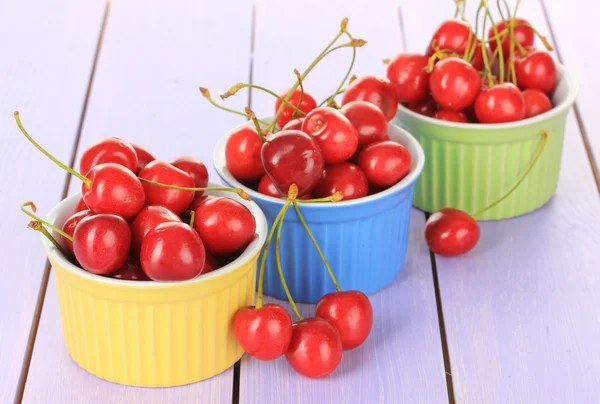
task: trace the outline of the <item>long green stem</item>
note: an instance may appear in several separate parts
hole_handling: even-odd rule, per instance
[[[475,19],[475,28],[474,33],[475,39],[474,44],[472,48],[467,47],[465,52],[466,52],[467,57],[465,60],[470,63],[472,60],[477,50],[477,37],[479,33],[479,17],[481,10],[483,6],[481,3],[477,9]],[[486,51],[485,50],[485,44],[483,41],[481,45],[482,48],[482,52]],[[469,34],[469,38],[471,36],[470,32]]]
[[[243,189],[239,188],[217,187],[195,188],[197,187],[185,187],[173,185],[165,184],[157,182],[140,177],[137,177],[140,181],[161,187],[171,189],[186,191],[223,191],[232,192],[237,194],[241,197],[246,200],[252,200],[249,196]]]
[[[341,289],[330,266],[312,233],[302,214],[298,205],[297,201],[294,200],[294,207],[299,218],[308,235],[312,241],[317,250],[317,251],[321,258],[332,280],[337,291],[341,291]]]
[[[257,85],[248,83],[238,83],[233,86],[225,93],[220,95],[220,99],[224,100],[237,93],[241,89],[246,87],[249,88],[253,88],[265,92],[270,95],[274,97],[286,105],[293,109],[297,113],[307,115],[297,107],[277,94],[271,90],[262,86]]]
[[[251,119],[248,115],[243,112],[231,109],[218,104],[213,100],[210,94],[209,90],[203,87],[199,87],[200,91],[205,98],[214,106],[222,110],[241,116],[245,117],[247,119]],[[265,121],[259,120],[260,123],[264,125],[269,125],[269,123]]]
[[[355,63],[356,55],[356,47],[353,47],[352,50],[353,52],[351,62],[349,67],[342,81],[339,85],[334,93],[326,100],[327,104],[328,105],[332,103],[336,95],[338,94],[345,84],[347,80],[350,76]],[[351,34],[347,31],[346,30],[346,34],[350,40],[354,39]]]
[[[56,164],[60,167],[76,177],[85,183],[90,188],[92,184],[92,181],[80,173],[74,170],[70,167],[64,164],[57,159],[47,151],[32,138],[25,129],[22,124],[20,119],[19,112],[15,110],[14,115],[17,124],[19,128],[24,135],[35,147]]]
[[[263,306],[263,289],[265,268],[269,249],[275,230],[278,226],[279,223],[282,218],[283,208],[278,214],[274,221],[272,225],[265,244],[263,251],[259,273],[259,277],[257,297],[256,307],[257,309]],[[288,203],[288,207],[290,202],[285,202]]]
[[[491,87],[494,83],[494,80],[492,74],[488,58],[487,57],[487,51],[482,51],[482,56],[484,64],[485,74],[487,75],[489,84]],[[483,24],[483,28],[482,26],[483,31],[482,36],[482,46],[485,42],[486,28],[487,17],[486,19],[484,14]],[[484,5],[483,1],[481,4]]]
[[[62,236],[71,241],[73,240],[73,237],[69,235],[62,230],[37,216],[35,213],[37,209],[34,203],[30,201],[21,204],[20,208],[24,213],[33,219],[39,222],[55,231]],[[25,207],[30,207],[33,212],[28,211]]]
[[[311,203],[332,202],[338,202],[342,200],[343,199],[343,195],[340,191],[336,192],[332,195],[327,197],[311,199],[302,200],[300,199],[297,200],[298,203]]]
[[[248,115],[253,123],[261,141],[263,144],[265,141],[265,136],[262,131],[262,129],[258,120],[255,113],[249,108],[251,107],[246,106],[245,109],[246,114]]]
[[[280,255],[280,238],[284,220],[285,215],[290,205],[291,200],[289,198],[288,200],[282,209],[282,216],[278,226],[276,238],[276,262],[278,271],[283,288],[295,314],[300,322],[303,318],[300,314],[287,285],[283,272],[281,264]]]
[[[539,147],[529,167],[528,168],[519,180],[506,194],[496,201],[490,205],[484,208],[472,215],[475,218],[497,205],[503,201],[511,195],[520,185],[525,179],[534,167],[536,163],[540,157],[548,140],[548,135],[546,131],[542,131],[542,139]]]
[[[194,227],[195,217],[195,212],[196,211],[192,210],[190,212],[190,220],[189,224],[192,228]]]
[[[493,17],[487,5],[487,2],[483,1],[482,4],[484,4],[485,13],[487,17],[491,21],[493,31],[496,38],[497,46],[499,57],[499,82],[502,83],[504,82],[504,58],[502,46],[502,41],[498,34],[498,30],[494,22]]]
[[[36,220],[32,220],[28,225],[28,227],[36,231],[38,231],[43,235],[60,251],[63,256],[68,257],[69,255],[56,239],[54,238],[42,224],[42,223]]]
[[[300,93],[299,100],[297,106],[301,106],[303,101],[304,95],[304,90],[302,78],[298,70],[294,68],[294,71],[293,71],[297,78],[297,80],[299,84],[300,89]],[[299,114],[295,112],[293,112],[292,117],[294,118],[298,118]],[[300,111],[305,117],[306,115],[303,111]]]

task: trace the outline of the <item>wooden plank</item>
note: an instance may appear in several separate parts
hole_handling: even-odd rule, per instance
[[[112,4],[76,161],[86,146],[102,136],[117,136],[146,146],[160,158],[169,159],[178,155],[191,154],[203,160],[210,169],[211,178],[215,179],[211,161],[213,145],[228,130],[242,121],[238,118],[218,111],[204,100],[198,90],[199,85],[207,86],[215,92],[242,78],[248,78],[251,29],[251,4],[231,0],[217,3],[191,0],[169,3],[157,0],[147,1],[112,2]],[[230,369],[208,381],[181,388],[163,389],[140,389],[105,382],[80,369],[69,357],[63,343],[55,286],[51,283],[45,303],[24,398],[24,402],[125,402],[231,402],[233,373]],[[229,103],[238,108],[246,104],[246,96]],[[74,184],[70,192],[78,191],[80,184]]]
[[[413,211],[409,254],[403,271],[392,285],[372,296],[375,315],[372,334],[364,346],[345,352],[341,367],[330,376],[320,380],[307,379],[294,372],[283,358],[267,363],[246,357],[242,359],[240,378],[240,403],[273,402],[281,403],[312,402],[326,403],[383,402],[440,403],[448,400],[438,322],[429,255],[421,235],[425,218],[419,211]],[[278,91],[290,86],[294,82],[293,68],[304,69],[337,32],[342,17],[346,16],[350,18],[349,30],[355,37],[363,37],[369,41],[368,45],[359,50],[355,71],[358,75],[370,73],[382,74],[386,70],[380,59],[396,52],[402,42],[398,22],[397,6],[394,1],[367,2],[328,1],[282,2],[274,1],[257,1],[257,13],[253,76],[253,82]],[[349,65],[351,51],[345,50],[334,54],[314,71],[306,81],[305,88],[320,99],[334,92]],[[273,100],[253,90],[252,106],[259,114],[272,114]],[[310,315],[315,306],[302,305],[303,315]],[[303,22],[299,25],[289,23],[292,21]],[[307,25],[311,29],[297,29]]]
[[[0,204],[6,210],[2,222],[3,281],[0,285],[0,361],[2,368],[0,372],[0,403],[12,402],[15,397],[21,369],[27,350],[29,337],[46,260],[37,234],[26,228],[29,219],[18,211],[19,205],[28,200],[35,201],[43,215],[61,199],[66,177],[64,172],[28,143],[16,126],[12,112],[19,109],[24,124],[37,139],[63,161],[70,160],[85,95],[104,8],[104,1],[81,2],[74,0],[63,0],[50,3],[26,0],[19,2],[0,2],[0,53],[4,56],[0,68],[0,187]]]
[[[531,214],[510,220],[481,223],[482,238],[477,248],[466,256],[451,258],[436,257],[456,402],[467,403],[497,403],[516,402],[539,403],[562,402],[596,402],[600,394],[600,353],[596,348],[600,333],[600,275],[594,254],[600,237],[600,202],[574,115],[570,114],[568,121],[561,175],[557,194],[548,205]],[[420,50],[424,48],[436,24],[453,14],[452,4],[433,8],[415,0],[405,4],[405,25],[409,48]],[[543,32],[549,32],[539,2],[521,2],[520,15],[526,17]],[[573,22],[565,13],[556,19]]]

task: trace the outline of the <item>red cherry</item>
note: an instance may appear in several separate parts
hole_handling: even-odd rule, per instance
[[[287,123],[286,123],[282,129],[283,130],[301,130],[303,122],[304,122],[305,118],[298,118],[291,120]]]
[[[305,319],[292,325],[292,336],[290,344],[285,356],[289,364],[299,373],[305,376],[313,378],[318,378],[326,376],[332,373],[337,367],[341,361],[343,348],[340,336],[334,326],[324,319],[316,317]]]
[[[440,61],[435,65],[430,77],[430,87],[432,96],[442,109],[454,111],[461,111],[473,103],[481,87],[481,78],[477,70],[468,63],[461,59],[456,57],[450,57]]]
[[[327,107],[321,107],[313,109],[307,116],[302,126],[303,132],[315,138],[321,150],[325,163],[330,164],[340,163],[351,157],[357,149],[358,143],[358,135],[356,130],[350,121],[339,111],[333,108]]]
[[[216,258],[209,253],[207,251],[206,255],[205,260],[204,270],[203,268],[202,274],[205,274],[213,271],[218,269],[222,266],[221,265],[216,259]]]
[[[146,196],[146,205],[159,205],[167,208],[177,215],[181,214],[185,210],[189,207],[195,195],[194,191],[182,190],[167,188],[151,184],[144,182],[143,185]],[[145,179],[163,184],[188,188],[192,188],[195,186],[194,179],[187,173],[164,161],[156,160],[151,162],[143,169],[139,172],[139,177]]]
[[[208,200],[200,205],[195,212],[194,227],[204,242],[207,251],[215,255],[221,255],[233,253],[246,247],[254,237],[256,228],[256,222],[253,215],[246,206],[232,199],[223,197],[219,197]]]
[[[480,231],[479,226],[475,219],[464,211],[452,208],[443,208],[429,217],[425,227],[425,237],[428,245],[431,250],[438,255],[449,256],[459,255],[469,252],[477,243],[480,236]]]
[[[429,89],[429,74],[424,70],[428,64],[428,57],[422,54],[410,53],[402,53],[397,56],[388,64],[387,73],[388,79],[395,85],[398,101],[402,103],[408,103],[421,101],[428,95]]]
[[[516,59],[514,63],[515,71],[518,85],[522,89],[537,89],[546,93],[550,93],[555,87],[557,83],[557,74],[555,62],[549,54],[545,51],[535,50],[527,55]]]
[[[141,171],[146,165],[152,161],[156,160],[156,159],[149,150],[144,147],[140,145],[135,144],[131,144],[135,151],[138,159],[138,163],[137,172]]]
[[[445,110],[439,110],[434,113],[433,117],[437,119],[451,122],[468,123],[469,121],[467,117],[464,113],[460,112],[451,111]]]
[[[73,236],[73,248],[75,257],[84,270],[89,272],[100,275],[108,274],[117,270],[126,262],[130,248],[131,236],[129,226],[125,220],[118,216],[110,214],[98,214],[83,218],[76,227]]]
[[[92,181],[91,188],[84,182],[82,186],[83,199],[85,203],[94,214],[114,214],[122,217],[128,219],[137,215],[144,205],[145,201],[145,195],[144,188],[139,180],[133,172],[121,165],[113,163],[105,163],[94,166],[87,174],[87,178]]]
[[[320,299],[316,306],[315,313],[315,317],[323,318],[331,323],[339,333],[341,340],[344,349],[352,349],[362,344],[367,338],[372,328],[373,320],[373,312],[371,304],[367,296],[363,293],[359,291],[344,291],[327,294]]]
[[[83,210],[77,212],[67,219],[63,225],[62,230],[67,234],[73,237],[76,228],[80,221],[86,217],[93,215],[90,210]],[[73,242],[67,238],[63,237],[63,241],[68,250],[72,253],[74,253]]]
[[[366,145],[373,142],[387,139],[387,119],[381,110],[372,104],[364,101],[354,101],[343,106],[340,111],[352,124],[356,130],[358,137],[358,149],[362,148]]]
[[[146,235],[143,240],[140,253],[140,260],[142,268],[150,279],[160,281],[180,281],[192,279],[201,274],[205,263],[205,249],[202,241],[197,233],[187,224],[179,222],[165,222],[160,224]]]
[[[111,278],[123,280],[142,281],[146,281],[151,280],[147,276],[143,271],[139,262],[131,257],[129,257],[123,265],[115,272],[109,275]]]
[[[154,229],[160,224],[166,222],[181,222],[180,217],[163,206],[145,206],[139,213],[131,225],[132,245],[132,249],[135,253],[139,253],[141,248],[142,242],[144,238],[150,231]]]
[[[136,152],[132,145],[124,140],[112,137],[107,137],[99,140],[86,149],[82,155],[80,162],[80,172],[86,176],[90,169],[102,163],[113,163],[121,165],[125,167],[134,173],[137,171],[138,164],[138,160]]]
[[[412,160],[411,156],[406,147],[398,143],[391,141],[383,141],[370,144],[359,153],[358,158],[359,165],[365,174],[369,182],[376,186],[390,186],[397,183],[409,173],[411,168]]]
[[[228,136],[225,149],[226,159],[226,165],[231,174],[240,181],[257,180],[265,173],[261,159],[261,154],[262,142],[258,133],[254,127],[246,125],[233,129]]]
[[[233,319],[233,327],[236,338],[244,350],[251,356],[259,360],[268,361],[276,359],[283,355],[288,349],[292,336],[292,321],[290,316],[284,307],[278,304],[266,304],[258,309],[251,307],[243,307],[236,312]]]
[[[289,103],[295,106],[302,111],[307,114],[312,110],[318,106],[314,98],[308,92],[304,91],[301,104],[299,105],[301,93],[301,90],[298,86],[294,91],[289,101]],[[286,105],[277,120],[277,126],[282,129],[288,122],[294,118],[294,109]],[[276,115],[282,103],[278,98],[275,104],[275,113]],[[289,88],[280,94],[280,98],[286,98]]]
[[[552,109],[552,104],[548,96],[543,92],[539,90],[535,89],[527,89],[523,91],[523,95],[525,106],[525,118],[533,117],[539,115]]]
[[[324,167],[324,162],[322,153],[314,138],[301,131],[282,131],[263,145],[261,153],[264,166],[267,173],[281,194],[288,195],[289,186],[296,183],[300,197],[314,189],[320,180]]]
[[[372,103],[382,111],[388,121],[394,118],[396,114],[398,105],[398,98],[395,87],[388,78],[367,75],[353,81],[347,88],[343,95],[342,102],[342,106],[353,101],[364,101]]]
[[[203,188],[207,187],[208,183],[208,172],[206,166],[199,160],[193,157],[189,156],[183,156],[172,160],[170,163],[177,168],[187,173],[191,176],[195,183],[194,187],[199,188]],[[201,196],[205,191],[196,191],[194,196]]]
[[[280,193],[275,186],[271,180],[268,175],[265,174],[261,179],[258,185],[258,192],[262,194],[277,198],[287,197]],[[312,193],[310,192],[298,198],[299,199],[312,199]]]
[[[81,212],[79,211],[89,210],[88,206],[85,203],[82,196],[82,198],[80,198],[76,206],[75,211],[74,213]]]
[[[199,206],[204,202],[208,200],[216,198],[215,196],[211,195],[201,195],[199,196],[195,196],[194,199],[188,209],[191,210],[196,210],[198,206]]]
[[[471,37],[471,43],[474,37],[467,23],[461,20],[455,19],[450,19],[442,22],[435,31],[432,38],[428,44],[428,48],[426,53],[428,56],[433,55],[435,51],[432,46],[434,42],[439,49],[451,50],[463,56],[465,52],[470,35]]]
[[[525,104],[522,92],[513,83],[501,83],[480,92],[475,103],[475,112],[480,123],[501,123],[517,121],[525,118]]]
[[[361,169],[353,163],[344,162],[339,164],[328,166],[325,169],[321,181],[315,190],[316,197],[322,198],[333,195],[336,192],[342,192],[344,201],[355,199],[367,196],[369,191],[369,186],[367,178]]]
[[[516,18],[506,22],[510,24],[513,20],[516,23],[513,31],[515,39],[524,47],[533,45],[535,37],[533,30],[529,27],[525,26],[516,26],[518,25],[525,24],[529,25],[528,21],[520,18]],[[503,53],[506,59],[510,51],[511,36],[507,32],[500,37],[502,46]],[[496,39],[490,40],[495,36],[494,27],[491,27],[488,32],[489,45],[492,51],[496,50],[498,42]],[[503,21],[496,23],[496,29],[499,34],[508,27],[506,25]]]
[[[417,113],[422,115],[431,117],[436,112],[437,108],[437,104],[433,98],[429,94],[426,98],[421,101],[414,103],[408,103],[407,108]]]

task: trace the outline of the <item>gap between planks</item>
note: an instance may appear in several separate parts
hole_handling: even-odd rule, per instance
[[[573,108],[580,133],[595,181],[600,194],[600,171],[589,140],[577,102],[575,102]],[[543,11],[544,17],[548,25],[551,38],[555,48],[556,53],[560,63],[564,65],[564,60],[562,56],[550,18],[546,5],[544,0],[540,0],[540,4]]]
[[[39,290],[31,326],[21,370],[14,402],[17,403],[22,403],[23,396],[31,361],[44,303],[51,269],[51,264],[47,260],[46,262]],[[69,167],[74,167],[76,157],[87,110],[88,103],[99,57],[110,10],[110,0],[107,0],[105,7],[92,66],[84,99],[80,115],[79,123],[74,141],[70,160]],[[65,184],[63,188],[62,199],[66,198],[70,184],[71,178],[70,174],[66,172]]]

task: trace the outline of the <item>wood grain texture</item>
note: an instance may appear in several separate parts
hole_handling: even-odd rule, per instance
[[[205,101],[198,90],[199,84],[216,89],[224,89],[237,80],[248,77],[250,49],[251,3],[237,1],[209,2],[187,1],[171,2],[138,0],[112,3],[83,130],[77,160],[87,145],[104,136],[116,136],[147,146],[158,158],[167,159],[187,154],[201,158],[210,170],[211,178],[216,178],[212,170],[212,145],[228,130],[241,122],[239,118],[217,110]],[[24,397],[26,403],[51,402],[124,402],[165,403],[188,402],[231,402],[233,373],[230,369],[208,381],[187,387],[167,389],[143,389],[122,386],[103,381],[82,370],[71,360],[64,346],[55,287],[52,281],[46,298]],[[239,108],[246,104],[245,96],[229,103]],[[71,192],[79,191],[80,184],[73,184]]]
[[[475,250],[463,257],[449,258],[436,257],[456,401],[460,403],[596,403],[600,396],[600,352],[594,348],[600,336],[600,274],[595,256],[600,235],[600,202],[576,122],[572,113],[568,120],[561,175],[557,194],[546,206],[521,218],[481,224],[482,238]],[[431,36],[436,23],[453,15],[452,3],[435,9],[416,0],[404,3],[406,30],[409,48],[422,50]],[[519,15],[527,18],[543,32],[549,32],[539,2],[521,2]]]
[[[320,380],[307,379],[294,372],[283,358],[267,364],[248,357],[242,359],[240,379],[240,403],[272,402],[277,403],[382,403],[387,402],[442,403],[448,400],[446,389],[442,352],[429,255],[422,236],[424,217],[416,209],[413,213],[408,256],[404,269],[393,284],[371,297],[374,310],[374,328],[367,342],[355,350],[345,352],[341,365],[332,375]],[[368,45],[358,51],[354,72],[359,75],[370,73],[381,74],[386,71],[381,59],[399,50],[402,40],[398,23],[397,7],[392,0],[374,3],[337,1],[327,2],[314,1],[300,2],[257,1],[253,82],[280,92],[294,83],[293,68],[304,69],[335,35],[344,16],[350,19],[348,27],[353,36],[368,39]],[[305,88],[315,96],[319,101],[333,92],[340,82],[350,64],[351,50],[345,49],[331,55],[311,73],[305,83]],[[261,115],[271,114],[273,110],[273,98],[252,90],[252,107]],[[303,315],[312,315],[313,305],[302,305]],[[309,29],[301,29],[289,21],[303,21]]]
[[[19,211],[19,205],[28,200],[36,201],[40,214],[45,215],[61,198],[66,177],[65,172],[48,160],[25,139],[15,124],[13,112],[19,110],[25,126],[36,139],[62,160],[69,162],[87,85],[104,8],[104,1],[83,2],[66,0],[51,2],[26,1],[18,2],[0,2],[0,51],[2,58],[0,65],[0,87],[2,94],[0,101],[0,203],[5,213],[1,222],[3,262],[2,268],[3,280],[0,284],[0,384],[0,402],[7,403],[14,399],[20,372],[22,366],[46,260],[37,233],[25,227],[30,220]]]

